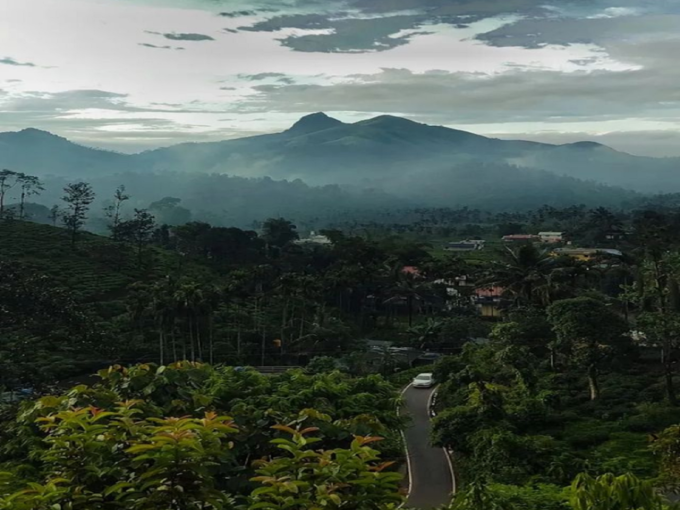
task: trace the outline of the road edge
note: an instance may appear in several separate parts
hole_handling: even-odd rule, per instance
[[[453,452],[448,448],[441,448],[444,450],[450,471],[451,478],[452,484],[452,497],[456,495],[457,491],[457,480],[455,472],[453,465]],[[440,385],[436,385],[434,389],[428,400],[428,406],[430,417],[431,419],[437,416],[437,414],[434,408],[434,404],[436,400],[436,396],[439,390]]]
[[[404,448],[404,451],[406,459],[407,475],[408,479],[407,490],[406,496],[404,500],[397,508],[400,509],[404,507],[410,496],[412,487],[411,462],[409,453],[408,446],[403,428],[400,431]],[[403,397],[406,392],[412,385],[410,382],[408,385],[404,387],[400,393],[400,398],[397,404],[397,413],[398,417],[401,417],[401,411],[403,407]]]

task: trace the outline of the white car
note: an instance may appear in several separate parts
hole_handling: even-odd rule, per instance
[[[432,373],[421,373],[414,378],[412,384],[413,388],[431,388],[434,384],[434,379]]]

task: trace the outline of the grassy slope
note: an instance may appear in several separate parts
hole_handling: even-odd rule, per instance
[[[137,281],[152,281],[168,273],[177,273],[181,265],[181,258],[174,253],[156,249],[148,249],[145,254],[144,264],[140,267],[136,254],[132,248],[120,245],[107,238],[88,233],[81,233],[75,248],[72,247],[68,233],[63,229],[36,223],[14,221],[7,223],[0,223],[0,260],[15,261],[30,269],[49,276],[59,285],[72,290],[75,296],[86,302],[105,302],[115,300],[125,295],[128,286]],[[199,274],[204,271],[194,266],[187,266],[182,272],[190,274]]]

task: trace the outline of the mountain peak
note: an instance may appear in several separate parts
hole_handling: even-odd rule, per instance
[[[23,135],[32,136],[51,137],[58,138],[58,136],[51,133],[47,131],[34,128],[25,128],[18,132]]]
[[[47,131],[34,128],[26,128],[19,131],[2,133],[3,135],[15,138],[15,139],[30,143],[34,143],[56,141],[67,141],[66,139]]]
[[[306,134],[324,130],[343,125],[342,122],[329,116],[322,112],[311,114],[303,117],[292,126],[288,131],[297,134]]]
[[[595,149],[603,147],[607,147],[606,146],[597,142],[589,141],[581,141],[577,142],[564,144],[566,146],[581,149]]]

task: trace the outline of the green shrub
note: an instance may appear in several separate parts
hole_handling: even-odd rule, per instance
[[[574,448],[579,449],[584,449],[598,445],[608,440],[612,434],[621,428],[618,424],[610,422],[605,422],[594,419],[585,419],[580,421],[568,424],[562,433],[562,439]]]
[[[627,432],[613,433],[609,440],[596,448],[593,453],[592,469],[601,473],[609,472],[618,475],[622,475],[628,473],[632,473],[639,477],[648,478],[656,476],[657,470],[657,462],[649,446],[649,441],[646,435]]]
[[[521,486],[496,484],[491,484],[488,488],[494,499],[500,503],[504,508],[510,508],[518,510],[565,510],[568,508],[566,491],[563,488],[556,485],[544,484]]]
[[[675,424],[680,423],[680,409],[676,407],[672,407],[659,403],[647,403],[641,404],[637,407],[638,414],[632,416],[625,420],[624,427],[633,432],[658,432]]]

